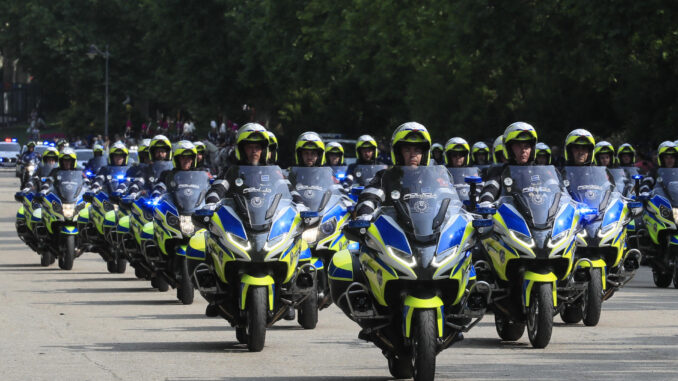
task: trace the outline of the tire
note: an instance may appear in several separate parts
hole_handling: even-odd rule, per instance
[[[155,277],[157,278],[153,278],[155,282],[155,287],[161,292],[167,292],[169,289],[169,285],[166,280],[161,277]]]
[[[562,311],[561,309],[560,316],[564,323],[569,324],[574,324],[578,323],[582,320],[583,316],[583,310],[579,300],[577,300],[574,304],[566,305]]]
[[[41,266],[46,267],[51,265],[54,261],[51,253],[49,250],[46,250],[41,253]]]
[[[194,287],[192,282],[188,274],[188,271],[186,258],[181,258],[177,266],[180,274],[180,281],[177,287],[177,298],[185,305],[189,305],[193,303],[194,299]]]
[[[674,261],[673,276],[673,282],[674,288],[677,288],[678,290],[678,258]]]
[[[116,273],[124,274],[126,271],[127,265],[127,261],[126,259],[119,256],[118,257],[115,263],[116,263]]]
[[[236,337],[237,341],[241,344],[247,344],[247,329],[245,328],[240,328],[236,327],[235,332],[236,330]]]
[[[137,279],[145,280],[146,278],[146,272],[143,268],[139,267],[135,267],[134,271],[135,277],[139,278]]]
[[[264,347],[266,332],[266,324],[268,307],[267,288],[260,286],[250,288],[247,304],[247,347],[250,352],[260,352]]]
[[[535,283],[532,290],[530,305],[528,309],[527,328],[529,340],[534,348],[545,348],[548,344],[551,338],[553,323],[553,308],[552,283]]]
[[[107,262],[107,269],[109,273],[117,273],[117,268],[116,261],[114,260]]]
[[[317,292],[313,291],[301,304],[299,308],[298,315],[297,319],[299,324],[305,329],[313,329],[316,327],[318,320],[318,296]]]
[[[414,312],[411,338],[412,346],[413,377],[415,381],[425,381],[434,380],[435,374],[437,347],[437,339],[438,335],[437,330],[436,311],[431,309],[419,309]]]
[[[591,270],[591,278],[585,295],[586,295],[583,312],[583,321],[586,326],[596,326],[600,320],[603,294],[602,285],[602,274],[600,268],[595,268]]]
[[[520,339],[523,335],[525,330],[525,324],[521,322],[510,322],[508,318],[497,313],[495,315],[495,326],[498,336],[504,341],[516,341]]]
[[[407,379],[412,378],[413,374],[413,365],[412,358],[408,356],[408,357],[399,356],[397,357],[388,357],[388,366],[390,374],[396,379]]]
[[[671,283],[673,276],[672,272],[668,272],[662,273],[657,270],[653,270],[653,279],[656,286],[660,288],[667,288]]]
[[[64,270],[72,270],[75,256],[75,235],[66,235],[65,240],[65,251],[60,258],[59,267]]]

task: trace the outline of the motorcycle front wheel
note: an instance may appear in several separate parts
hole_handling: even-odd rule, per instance
[[[64,251],[59,259],[59,267],[64,270],[72,270],[75,256],[75,235],[66,235],[65,240]]]
[[[249,351],[254,352],[260,352],[264,347],[266,332],[266,321],[268,306],[267,288],[265,287],[258,286],[250,288],[250,293],[247,302],[247,346]]]
[[[314,291],[299,305],[298,323],[305,329],[313,329],[316,327],[318,320],[318,294]]]
[[[591,270],[591,278],[586,293],[583,315],[583,321],[586,326],[596,326],[600,319],[603,293],[602,286],[602,274],[600,268],[595,268]]]
[[[186,258],[183,257],[179,260],[177,272],[178,272],[180,276],[180,280],[177,289],[177,297],[184,305],[188,305],[193,303],[194,299],[194,288],[189,275],[188,270]]]
[[[535,283],[532,290],[530,305],[528,308],[527,327],[529,340],[534,348],[545,348],[548,344],[551,338],[553,322],[553,304],[552,283]]]
[[[437,330],[436,311],[431,309],[417,309],[413,318],[413,323],[411,339],[412,341],[412,365],[414,381],[423,381],[434,380],[435,374],[437,347]]]

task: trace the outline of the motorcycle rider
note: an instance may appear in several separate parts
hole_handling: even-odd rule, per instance
[[[195,169],[198,170],[206,171],[211,179],[212,175],[206,159],[206,145],[201,141],[196,141],[192,143],[195,146],[197,154],[196,163],[197,163]]]
[[[69,145],[68,141],[62,138],[57,141],[56,146],[59,152],[61,152],[64,148],[69,147]]]
[[[325,154],[325,162],[327,166],[339,166],[344,165],[344,151],[343,147],[340,143],[336,142],[331,142],[326,145]]]
[[[85,171],[89,171],[93,174],[98,173],[99,169],[103,167],[107,164],[106,158],[103,157],[104,147],[100,144],[94,144],[93,149],[93,158],[89,159],[85,166]]]
[[[25,183],[22,192],[26,193],[39,191],[40,186],[42,182],[40,176],[41,173],[51,173],[51,171],[55,166],[57,162],[59,155],[58,150],[54,147],[48,147],[43,153],[41,158],[41,162],[38,166],[31,178]]]
[[[595,165],[605,166],[612,169],[615,165],[615,152],[614,148],[612,144],[606,141],[601,141],[596,144],[594,148],[593,155],[593,161]]]
[[[191,141],[183,140],[175,143],[172,155],[172,160],[175,168],[162,172],[158,180],[154,186],[152,196],[156,197],[167,192],[169,188],[168,185],[172,183],[175,173],[181,171],[199,171],[204,169],[197,168],[197,161],[198,153],[196,147]]]
[[[464,139],[460,137],[453,137],[447,141],[445,145],[444,152],[445,165],[452,168],[468,166],[470,155],[470,148],[468,142]]]
[[[617,151],[617,156],[620,167],[630,167],[635,166],[636,158],[636,152],[632,145],[628,143],[623,143],[625,144],[620,145]]]
[[[363,135],[358,138],[356,145],[356,155],[357,159],[355,163],[348,166],[347,173],[354,177],[356,165],[367,165],[382,164],[378,159],[379,152],[378,149],[378,145],[375,139],[369,135]]]
[[[129,154],[127,147],[121,142],[115,142],[109,150],[108,159],[108,165],[101,168],[97,174],[94,180],[91,188],[92,192],[96,193],[100,191],[106,183],[111,179],[111,175],[116,167],[123,167],[127,166]]]
[[[495,145],[500,138],[502,138],[504,152],[507,152],[508,157],[508,161],[500,166],[491,167],[488,173],[488,178],[485,182],[481,193],[479,207],[484,208],[491,207],[493,202],[498,198],[502,191],[501,176],[506,165],[519,165],[524,166],[533,165],[536,153],[537,133],[533,126],[524,122],[515,122],[508,126],[503,135],[495,140]]]
[[[36,143],[33,141],[29,141],[26,145],[26,150],[25,152],[21,154],[20,161],[24,163],[26,163],[32,160],[39,158],[41,156],[33,149],[35,149]]]
[[[220,175],[212,184],[206,195],[205,202],[208,206],[213,206],[228,195],[230,186],[235,180],[239,174],[237,172],[237,166],[249,166],[266,165],[268,154],[269,140],[267,131],[264,127],[256,123],[249,123],[244,125],[237,131],[235,141],[235,150],[236,166],[230,166],[224,171]]]
[[[595,145],[595,140],[591,133],[584,129],[575,129],[567,135],[564,146],[564,154],[566,165],[571,166],[591,165],[593,158],[593,153]]]
[[[45,194],[52,188],[53,184],[57,183],[62,178],[58,174],[59,171],[71,171],[77,169],[77,154],[72,148],[68,147],[64,147],[62,151],[58,154],[58,165],[55,169],[54,167],[41,186],[41,193]]]
[[[432,157],[435,163],[435,165],[443,165],[443,163],[447,162],[445,161],[444,152],[444,148],[442,144],[435,142],[437,143],[433,143],[431,150]]]
[[[503,164],[508,161],[507,154],[505,146],[505,142],[503,140],[503,135],[499,135],[494,141],[492,150],[493,158],[493,164]]]
[[[305,132],[300,135],[295,144],[295,164],[298,166],[308,167],[319,166],[323,166],[325,162],[325,145],[320,136],[314,132]],[[376,149],[371,150],[371,155],[375,155]]]
[[[482,141],[477,141],[479,142],[474,143],[471,149],[471,157],[473,164],[478,165],[486,165],[490,164],[489,159],[490,150],[488,146]]]
[[[391,159],[396,167],[379,171],[361,193],[355,208],[357,219],[371,221],[374,213],[386,200],[382,179],[386,171],[397,170],[397,166],[427,166],[431,158],[431,139],[428,130],[422,125],[416,122],[408,122],[397,127],[392,136],[391,141]],[[452,180],[448,177],[448,181]]]
[[[151,140],[149,146],[150,155],[152,162],[163,161],[170,161],[172,156],[170,139],[163,135],[156,135]],[[156,176],[151,165],[146,165],[148,166],[141,167],[139,175],[134,177],[128,187],[130,193],[137,193],[145,189],[152,189],[152,187],[157,180]],[[124,190],[124,186],[120,189]]]
[[[551,165],[551,159],[552,155],[550,147],[546,144],[542,142],[538,142],[535,148],[536,152],[535,164],[540,165]]]
[[[664,141],[659,145],[657,155],[657,161],[659,168],[678,168],[678,147],[673,141]],[[657,169],[653,169],[652,172],[643,178],[640,187],[641,196],[649,196],[649,192],[654,188],[657,180]]]

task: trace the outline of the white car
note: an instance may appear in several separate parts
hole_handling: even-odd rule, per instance
[[[16,139],[12,139],[8,141],[0,142],[0,167],[15,167],[17,164],[18,156],[21,152],[21,148],[20,144],[16,142]]]
[[[79,168],[81,169],[85,168],[86,165],[88,161],[92,158],[93,158],[94,154],[92,149],[82,148],[78,149],[74,149],[77,157],[77,163]]]

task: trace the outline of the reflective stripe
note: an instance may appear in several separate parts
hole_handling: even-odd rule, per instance
[[[485,186],[487,187],[489,186],[493,186],[498,189],[500,188],[499,183],[497,181],[493,180],[489,180],[485,182]]]
[[[373,212],[376,208],[376,207],[375,203],[369,200],[367,200],[358,204],[355,209],[358,210],[359,210],[364,206],[370,208]]]
[[[480,196],[480,200],[483,201],[494,201],[494,197],[493,193],[489,192],[485,192]]]
[[[362,192],[361,196],[364,194],[370,194],[374,195],[379,198],[382,202],[385,200],[385,194],[383,190],[378,188],[374,188],[370,187],[371,188],[365,188]]]

